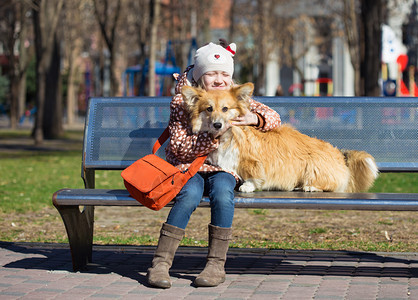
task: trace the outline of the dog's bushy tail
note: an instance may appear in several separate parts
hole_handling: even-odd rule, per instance
[[[349,168],[351,176],[350,177],[350,181],[347,188],[347,192],[364,192],[368,190],[373,184],[379,173],[378,168],[373,157],[368,153],[364,151],[346,150],[341,150],[345,157],[346,163]]]

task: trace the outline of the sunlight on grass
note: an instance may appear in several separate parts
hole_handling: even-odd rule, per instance
[[[374,185],[369,192],[376,193],[380,192],[385,193],[418,193],[418,173],[381,173],[377,179]]]
[[[0,152],[0,212],[4,216],[12,214],[19,216],[28,212],[42,212],[42,208],[52,208],[52,196],[55,191],[64,188],[85,188],[81,176],[81,132],[71,132],[66,134],[79,144],[67,151],[39,151],[9,150]],[[365,251],[413,251],[416,246],[416,239],[412,238],[410,243],[389,241],[381,241],[375,242],[360,240],[351,241],[344,238],[320,241],[298,240],[297,236],[288,237],[287,241],[275,242],[270,239],[256,240],[248,240],[243,236],[239,236],[231,243],[231,247],[247,248],[298,249],[356,250]],[[381,173],[370,192],[399,193],[418,193],[418,173]],[[1,241],[12,241],[21,240],[28,222],[39,228],[48,224],[49,218],[61,218],[55,210],[56,215],[47,217],[41,216],[29,221],[19,220],[19,224],[15,219],[9,220],[0,236]],[[141,235],[108,235],[99,233],[94,236],[94,243],[103,244],[156,245],[159,236]],[[96,171],[96,188],[113,189],[124,189],[123,181],[120,175],[120,171]],[[47,236],[41,229],[24,241],[64,243],[68,242],[64,229],[61,234]],[[314,237],[324,237],[320,234],[332,233],[325,224],[319,223],[309,228],[303,228]],[[258,221],[262,222],[269,217],[269,209],[250,209],[249,214],[257,217]],[[182,246],[190,246],[207,247],[207,241],[185,237],[182,242]],[[0,139],[12,138],[16,139],[25,138],[28,132],[16,131],[9,131],[1,134]],[[372,223],[389,227],[395,227],[395,221],[390,218],[383,217]],[[323,211],[324,217],[333,218],[337,214],[345,214],[347,211]],[[299,224],[300,228],[305,227],[306,220],[302,218],[289,221],[295,224]],[[346,236],[355,238],[359,233],[359,229],[353,227]],[[409,218],[408,223],[413,224],[418,223],[418,218]],[[80,150],[73,150],[79,146]]]
[[[79,153],[50,153],[43,155],[35,155],[16,158],[0,159],[0,173],[3,174],[0,180],[0,188],[1,210],[4,212],[17,211],[15,212],[34,211],[38,210],[43,207],[52,205],[51,201],[53,193],[59,189],[66,187],[77,188],[83,188],[83,184],[80,176],[80,164]]]

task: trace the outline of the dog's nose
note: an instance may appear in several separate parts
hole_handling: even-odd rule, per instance
[[[222,123],[218,122],[214,123],[213,124],[214,128],[218,130],[219,129],[222,127]]]

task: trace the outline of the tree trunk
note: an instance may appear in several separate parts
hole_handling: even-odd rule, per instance
[[[116,75],[116,55],[115,51],[116,47],[114,45],[111,50],[110,59],[110,75],[111,91],[111,95],[114,96],[118,96],[119,94],[119,81]]]
[[[77,80],[79,76],[79,66],[77,63],[77,58],[80,57],[82,50],[82,38],[80,35],[82,32],[81,25],[81,17],[79,12],[81,5],[80,0],[76,1],[71,1],[66,7],[66,23],[69,28],[65,29],[66,35],[66,51],[68,54],[68,80],[67,84],[66,107],[67,124],[71,125],[74,124],[77,113],[78,104],[77,99],[77,90],[78,92]]]
[[[26,70],[28,65],[27,52],[28,51],[25,46],[25,41],[27,37],[27,30],[26,13],[28,9],[27,3],[23,1],[16,1],[5,11],[9,13],[7,18],[9,29],[7,39],[7,43],[9,67],[10,73],[9,72],[10,86],[10,127],[14,129],[17,127],[19,119],[24,112],[25,101],[26,97]],[[20,41],[19,46],[19,56],[15,55],[14,51],[17,41]]]
[[[235,24],[234,20],[236,16],[235,17],[236,9],[236,0],[232,0],[232,1],[229,18],[230,18],[229,34],[228,41],[230,43],[234,41],[235,35],[234,37],[235,31]]]
[[[41,0],[37,2],[38,6],[37,9],[33,9],[33,16],[35,39],[36,65],[36,108],[35,123],[33,131],[33,137],[36,145],[42,144],[44,139],[43,132],[43,125],[42,127],[43,119],[44,106],[45,94],[45,71],[46,57],[47,53],[43,51],[42,31],[41,18],[42,18],[41,11]]]
[[[17,4],[15,4],[6,9],[6,15],[5,22],[9,29],[7,33],[6,51],[9,67],[9,79],[10,101],[10,127],[14,129],[17,127],[18,113],[18,96],[17,98],[18,90],[17,81],[18,77],[17,60],[14,51],[16,42],[17,20],[18,11],[17,8]]]
[[[49,139],[55,139],[61,137],[63,133],[62,118],[62,109],[61,82],[60,66],[61,56],[60,50],[59,43],[57,39],[57,34],[55,34],[54,45],[51,61],[50,65],[46,73],[46,82],[48,82],[48,86],[45,91],[45,104],[43,118],[43,130],[44,138]]]
[[[26,15],[29,9],[28,3],[22,0],[20,7],[20,21],[21,27],[20,34],[19,55],[18,70],[19,68],[18,81],[18,103],[17,107],[18,117],[20,117],[24,114],[25,110],[26,102],[26,74],[29,64],[28,49],[25,44],[28,34],[28,23],[26,19]]]
[[[10,128],[14,129],[17,128],[18,120],[19,119],[18,114],[18,93],[19,95],[18,77],[15,70],[14,70],[10,73],[14,73],[13,74],[10,78],[10,96],[11,100],[10,105]]]
[[[116,31],[118,20],[120,16],[121,8],[122,3],[121,0],[117,0],[116,7],[113,7],[114,11],[110,12],[109,7],[110,1],[106,0],[103,2],[99,3],[98,0],[94,0],[93,2],[95,9],[95,15],[101,30],[102,36],[105,43],[109,51],[109,65],[105,64],[109,68],[110,76],[110,95],[113,96],[118,93],[119,86],[119,82],[116,76],[115,67],[116,64],[115,59],[115,51],[116,53],[115,45]],[[107,14],[113,14],[113,19]],[[106,29],[110,28],[110,32]]]
[[[77,87],[76,83],[77,73],[78,69],[75,63],[75,58],[74,51],[70,51],[73,53],[69,54],[72,56],[69,61],[68,81],[67,86],[67,94],[66,96],[67,100],[66,102],[67,110],[66,114],[67,118],[67,124],[71,125],[75,123],[75,119],[77,114]]]
[[[268,21],[267,18],[268,18],[266,8],[267,10],[267,4],[265,0],[257,0],[258,22],[258,30],[257,45],[259,45],[257,52],[258,55],[257,58],[258,61],[256,65],[258,66],[257,73],[255,76],[255,95],[260,95],[264,94],[265,89],[265,85],[266,63],[267,50],[266,35]]]
[[[354,86],[355,96],[360,96],[363,92],[361,86],[361,71],[360,73],[361,63],[360,44],[359,19],[356,12],[356,0],[348,0],[344,2],[344,7],[343,18],[346,38],[350,55],[350,59],[353,67],[354,73]]]
[[[148,76],[149,85],[148,96],[156,96],[155,89],[155,85],[156,77],[155,70],[156,58],[157,42],[158,26],[159,22],[160,4],[160,0],[151,0],[151,35],[149,61],[149,69],[148,73],[149,77]]]
[[[362,0],[361,5],[361,13],[363,33],[364,33],[362,45],[364,50],[364,56],[362,57],[361,70],[361,74],[363,89],[363,95],[368,96],[380,96],[381,94],[380,88],[378,82],[380,74],[381,64],[381,27],[383,20],[383,10],[384,0]]]
[[[36,94],[36,107],[35,124],[33,132],[34,142],[35,140],[35,145],[41,145],[44,139],[43,128],[43,120],[45,101],[45,89],[46,85],[45,81],[46,77],[44,70],[44,59],[40,61],[37,58],[36,68],[37,72],[36,81],[36,85],[37,89]]]
[[[23,73],[20,74],[19,82],[18,97],[18,110],[17,108],[19,118],[23,116],[25,112],[26,104],[26,81],[27,83],[26,68]]]
[[[33,0],[33,17],[35,37],[36,67],[36,84],[37,88],[36,99],[36,109],[35,126],[33,132],[34,141],[36,145],[42,144],[44,139],[44,131],[45,127],[43,124],[45,118],[55,118],[56,116],[45,114],[45,103],[46,89],[56,91],[57,87],[52,86],[58,82],[58,80],[46,83],[51,65],[52,59],[57,46],[56,36],[57,26],[63,4],[63,0]],[[62,130],[57,122],[55,130]],[[60,108],[60,103],[54,104],[56,109]],[[56,97],[48,100],[50,101],[58,101]],[[47,137],[51,137],[50,132],[46,131]],[[62,117],[61,113],[58,117]]]
[[[68,81],[67,84],[66,106],[66,110],[67,124],[70,125],[74,124],[75,120],[76,110],[76,88],[74,84],[75,78],[75,65],[72,59],[72,57],[69,61]]]

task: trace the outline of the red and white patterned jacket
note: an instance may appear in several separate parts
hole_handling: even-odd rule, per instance
[[[214,139],[206,132],[201,132],[193,135],[191,123],[181,94],[181,87],[191,84],[187,79],[187,74],[191,67],[190,65],[181,76],[177,74],[175,76],[178,82],[175,88],[175,96],[173,96],[170,106],[170,115],[169,126],[170,138],[168,146],[166,148],[166,157],[167,161],[178,168],[183,171],[189,167],[190,163],[194,161],[196,157],[205,155],[218,148],[219,141]],[[250,110],[258,115],[261,122],[258,129],[265,132],[273,129],[281,125],[281,120],[278,113],[265,105],[250,98]],[[198,172],[206,172],[223,171],[220,167],[205,163]],[[237,174],[232,174],[237,178]]]

